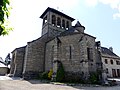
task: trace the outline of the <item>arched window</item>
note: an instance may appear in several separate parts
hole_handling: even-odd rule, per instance
[[[93,61],[93,49],[88,47],[87,49],[87,53],[88,59],[89,61]]]
[[[57,27],[61,27],[61,20],[59,16],[57,19]]]
[[[69,27],[69,21],[67,21],[66,24],[66,29],[70,28]]]
[[[43,26],[46,22],[47,24],[47,15],[43,20]]]
[[[56,26],[56,16],[54,15],[52,15],[52,25],[55,26]]]
[[[108,60],[106,58],[105,60],[105,64],[108,64]]]
[[[113,60],[110,60],[110,63],[113,64]]]
[[[62,23],[62,28],[65,28],[65,20],[63,18]]]

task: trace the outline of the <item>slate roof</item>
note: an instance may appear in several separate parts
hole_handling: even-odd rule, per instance
[[[26,48],[26,46],[22,46],[22,47],[15,48],[11,53],[12,53],[16,50],[23,48]]]
[[[76,28],[77,27],[81,27],[85,28],[85,27],[81,25],[81,24],[77,22],[75,26],[72,26],[67,30],[61,33],[60,32],[60,36],[59,34],[58,37],[61,36],[65,36],[69,35],[78,34],[83,33],[78,31],[79,32],[75,32]],[[96,38],[96,37],[90,35],[85,33],[82,34],[87,35],[91,37]]]
[[[103,54],[107,54],[107,55],[119,57],[120,56],[118,56],[113,52],[107,48],[105,47],[101,47],[101,51]]]
[[[75,19],[59,11],[55,9],[48,7],[40,17],[41,18],[43,18],[45,14],[49,11],[53,12],[62,16],[72,21],[76,20]]]
[[[73,25],[72,27],[65,31],[61,33],[59,33],[61,34],[57,36],[59,37],[60,36],[64,36],[76,34],[79,34],[81,32],[75,32],[74,33],[75,29]]]
[[[77,23],[76,22],[75,27],[83,27],[85,30],[85,27],[81,25],[81,24],[78,20]]]

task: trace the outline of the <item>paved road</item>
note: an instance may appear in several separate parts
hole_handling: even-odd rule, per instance
[[[29,81],[21,80],[18,78],[15,79],[14,77],[14,81],[12,78],[5,77],[3,76],[1,77],[0,75],[0,90],[120,90],[120,86],[108,87],[101,87],[103,86],[99,87],[87,87],[75,86],[71,86],[57,85],[52,84],[42,83],[41,82],[36,80],[37,81],[33,80]]]

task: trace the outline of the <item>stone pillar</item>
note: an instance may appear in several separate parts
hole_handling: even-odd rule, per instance
[[[58,67],[58,51],[57,38],[55,40],[56,45],[55,43],[54,48],[53,53],[54,51],[53,58],[53,71],[52,80],[55,81],[56,81],[56,75]]]
[[[65,20],[65,30],[66,28],[66,18]]]
[[[10,73],[9,74],[13,75],[14,73],[15,66],[14,59],[12,59],[11,64],[9,65],[11,65],[10,69]]]
[[[87,81],[89,77],[89,68],[88,61],[87,50],[86,41],[85,43],[84,39],[83,37],[83,41],[80,42],[80,52],[81,66],[81,70],[83,79]],[[81,36],[81,38],[82,38],[82,37]]]
[[[53,66],[53,70],[52,81],[56,81],[56,76],[58,68],[58,61],[57,60],[55,61],[54,59]]]
[[[56,18],[56,25],[55,25],[57,28],[57,23],[58,19],[57,21],[58,16],[56,15],[55,14]]]
[[[72,25],[71,21],[70,20],[69,23],[69,29]]]
[[[27,43],[25,54],[23,67],[23,73],[22,71],[23,77],[24,79],[24,75],[26,71],[27,60],[28,50],[29,43]]]
[[[96,68],[97,68],[97,73],[99,71],[100,72],[99,75],[99,79],[101,84],[103,84],[107,83],[106,79],[107,81],[107,77],[105,76],[107,76],[105,71],[106,71],[104,64],[102,62],[101,47],[101,45],[100,41],[97,41],[96,44],[97,58],[96,60],[98,61],[96,61],[98,64]]]
[[[50,24],[51,24],[52,20],[51,12],[48,12],[47,15],[47,23]]]
[[[89,73],[88,66],[88,62],[86,61],[84,62],[83,63],[83,67],[82,72],[84,80],[87,81],[89,77]]]
[[[102,75],[102,84],[108,85],[108,81],[106,71],[107,70],[103,70]]]
[[[15,62],[14,73],[13,71],[13,76],[15,76],[16,72],[16,66],[17,66]]]

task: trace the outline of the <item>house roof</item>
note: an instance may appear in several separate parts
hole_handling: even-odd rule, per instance
[[[0,61],[0,67],[8,67],[3,63],[5,62]]]
[[[22,46],[22,47],[15,48],[11,53],[12,53],[17,50],[19,49],[26,48],[26,46]]]
[[[61,33],[59,33],[61,34],[57,36],[65,36],[75,34],[79,34],[79,32],[75,32],[75,29],[73,25],[72,27],[71,27],[67,30]]]
[[[76,22],[75,27],[84,27],[84,28],[86,27],[82,26],[80,22],[78,20],[77,23]]]
[[[74,25],[77,27],[81,27],[82,26],[78,20],[77,23]]]
[[[76,32],[76,27],[78,26],[73,26],[71,27],[67,30],[61,33],[59,33],[61,34],[57,36],[59,37],[60,36],[64,36],[77,34],[83,33],[82,34],[95,38],[97,38],[93,36],[88,34],[77,31],[79,32]],[[81,27],[85,27],[83,26],[81,25]]]
[[[120,56],[118,56],[113,52],[107,48],[105,47],[101,47],[101,50],[102,54],[106,54],[107,55],[119,57]]]
[[[44,19],[43,18],[47,12],[51,11],[52,12],[60,15],[63,16],[68,19],[72,21],[76,20],[75,19],[59,11],[55,9],[48,7],[40,17],[40,18]]]

